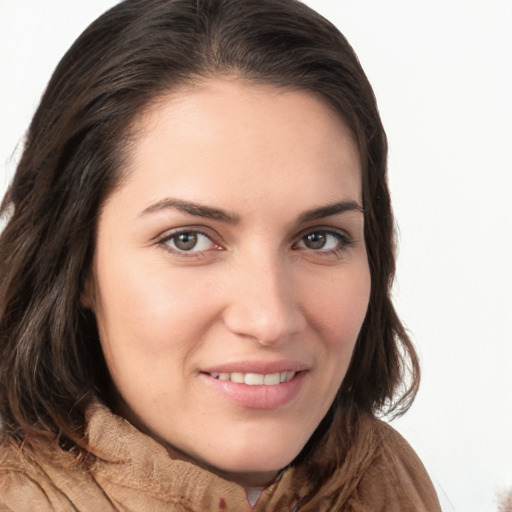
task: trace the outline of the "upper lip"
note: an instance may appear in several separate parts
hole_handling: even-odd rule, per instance
[[[248,360],[223,363],[202,369],[202,373],[240,373],[271,374],[285,372],[297,372],[310,369],[308,365],[304,363],[296,361],[281,359],[283,360],[271,361],[252,361]]]

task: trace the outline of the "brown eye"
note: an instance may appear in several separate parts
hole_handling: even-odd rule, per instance
[[[334,251],[341,251],[345,248],[351,246],[353,243],[349,236],[343,232],[331,230],[320,230],[316,231],[312,231],[302,236],[294,247],[298,249],[305,249],[324,254],[328,254]]]
[[[196,233],[190,232],[192,233],[182,233],[173,237],[174,246],[178,249],[184,251],[189,251],[193,249],[196,245],[198,240],[198,237]]]
[[[160,242],[160,243],[166,246],[170,251],[177,253],[199,253],[199,252],[211,250],[217,247],[215,243],[206,235],[197,231],[183,231],[170,235]]]
[[[325,246],[327,241],[327,237],[326,233],[319,232],[309,234],[303,238],[304,244],[306,248],[313,249],[321,249]]]

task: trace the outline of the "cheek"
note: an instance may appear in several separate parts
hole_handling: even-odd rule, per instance
[[[348,266],[337,274],[324,279],[317,275],[308,280],[309,290],[315,290],[314,294],[310,293],[307,300],[303,299],[304,311],[308,317],[308,322],[311,335],[310,340],[315,340],[311,345],[314,349],[315,363],[311,378],[315,390],[309,405],[310,411],[315,411],[314,418],[311,427],[313,431],[332,404],[347,372],[358,336],[366,314],[369,300],[371,283],[368,269],[364,262],[360,265]],[[305,421],[301,415],[297,421]]]
[[[157,264],[138,264],[137,258],[130,259],[128,254],[118,261],[118,265],[98,265],[96,294],[97,300],[96,315],[103,352],[111,375],[122,396],[131,404],[140,405],[140,397],[153,406],[166,400],[169,387],[177,386],[187,368],[187,362],[196,347],[206,320],[199,318],[197,306],[201,290],[190,286],[189,279],[181,278],[179,274],[170,276],[169,271]],[[148,412],[141,410],[143,416]],[[169,375],[178,380],[170,379]]]
[[[329,407],[339,389],[348,369],[359,333],[366,315],[370,294],[371,282],[368,267],[363,265],[339,277],[323,283],[310,305],[309,310],[309,323],[320,336],[321,344],[316,348],[323,362],[322,377],[324,384],[325,407]]]
[[[368,306],[371,286],[369,271],[366,266],[362,267],[344,275],[338,279],[333,279],[325,283],[315,296],[309,306],[311,323],[323,334],[323,339],[334,348],[338,347],[341,351],[353,347],[365,318]]]
[[[97,304],[96,315],[103,347],[107,358],[113,363],[123,360],[128,364],[142,363],[145,359],[152,364],[157,360],[162,360],[167,356],[172,356],[172,359],[185,358],[188,352],[194,348],[201,336],[213,320],[215,310],[212,295],[209,291],[209,280],[197,275],[197,268],[189,271],[173,272],[168,266],[156,261],[140,261],[138,254],[123,253],[123,257],[117,258],[115,265],[105,265],[99,257],[96,267],[97,284],[96,288]]]

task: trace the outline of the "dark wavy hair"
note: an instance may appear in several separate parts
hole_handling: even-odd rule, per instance
[[[366,244],[372,281],[369,307],[347,373],[332,408],[358,414],[404,413],[414,398],[419,384],[419,367],[416,353],[392,306],[390,291],[395,271],[394,224],[386,178],[387,142],[371,87],[348,41],[331,23],[297,0],[124,0],[91,24],[72,46],[57,67],[30,126],[20,163],[0,210],[8,220],[0,239],[0,412],[3,422],[2,437],[18,441],[34,435],[47,435],[72,448],[80,445],[85,425],[84,415],[87,405],[96,397],[108,402],[110,379],[99,343],[94,315],[80,306],[80,294],[92,260],[98,215],[105,200],[122,182],[126,159],[136,138],[135,121],[154,101],[185,84],[217,76],[233,76],[252,82],[311,91],[327,100],[352,131],[361,155]]]

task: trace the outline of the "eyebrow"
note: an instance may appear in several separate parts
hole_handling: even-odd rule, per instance
[[[240,215],[217,208],[211,207],[193,202],[171,198],[166,198],[148,207],[141,212],[140,216],[143,216],[160,211],[173,208],[187,214],[199,217],[223,222],[229,224],[236,224],[240,222]],[[315,208],[303,212],[298,218],[296,222],[297,225],[328,217],[337,215],[351,211],[359,212],[364,214],[364,210],[355,200],[343,200],[328,205]]]
[[[230,224],[238,224],[241,218],[236,214],[228,212],[224,210],[178,199],[166,198],[154,204],[143,210],[140,216],[142,216],[164,210],[174,208],[186,214],[219,221]]]
[[[341,214],[347,212],[361,212],[364,216],[364,209],[355,200],[343,200],[324,206],[312,209],[302,213],[297,220],[297,224],[301,224],[324,218]]]

